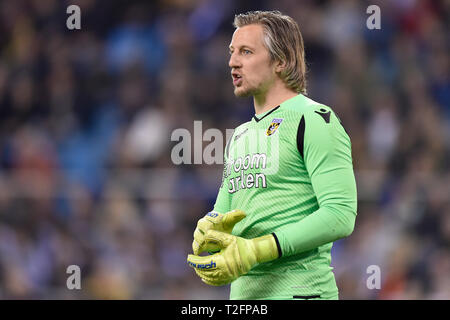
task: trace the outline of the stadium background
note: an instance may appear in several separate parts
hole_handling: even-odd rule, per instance
[[[359,207],[355,230],[351,236],[335,243],[332,263],[342,299],[450,299],[450,199],[449,140],[450,102],[448,21],[450,2],[405,0],[395,1],[222,1],[218,0],[100,1],[17,0],[0,2],[0,299],[228,299],[228,287],[215,288],[204,285],[186,263],[196,222],[212,207],[221,178],[222,165],[173,165],[171,133],[175,128],[186,128],[192,132],[194,120],[201,120],[203,129],[218,128],[223,132],[249,119],[253,115],[252,100],[234,98],[227,62],[234,14],[254,9],[277,9],[294,17],[303,31],[308,67],[309,96],[332,107],[340,117],[352,139],[354,164],[358,188]],[[66,7],[75,3],[81,7],[81,30],[66,29]],[[66,267],[73,264],[81,267],[82,290],[68,290]],[[381,7],[381,30],[368,30],[366,9],[372,3]],[[366,285],[369,265],[378,265],[381,271],[381,289],[369,290]]]

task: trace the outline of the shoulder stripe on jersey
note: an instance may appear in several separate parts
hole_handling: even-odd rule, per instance
[[[302,158],[304,157],[304,139],[305,127],[305,123],[304,116],[302,116],[302,117],[299,124],[297,134],[297,147]]]
[[[255,114],[253,117],[254,118],[256,122],[258,122],[263,119],[270,114],[279,108],[280,107],[278,104],[278,106],[274,108],[266,114],[261,118],[257,118]]]

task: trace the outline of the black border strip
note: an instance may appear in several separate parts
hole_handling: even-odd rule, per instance
[[[281,106],[279,104],[278,106],[274,108],[266,114],[261,118],[257,118],[255,114],[253,117],[254,118],[256,122],[258,122],[263,119],[270,114],[276,110]]]
[[[309,296],[293,296],[294,299],[310,299],[319,298],[322,296],[318,295],[311,295]]]
[[[275,233],[272,233],[273,236],[276,242],[278,253],[278,258],[281,258],[282,256],[281,245],[280,247],[279,241]]]

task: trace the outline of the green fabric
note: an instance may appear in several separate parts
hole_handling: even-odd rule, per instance
[[[352,164],[350,140],[339,120],[331,109],[300,94],[275,108],[237,127],[225,150],[225,162],[222,184],[213,210],[224,213],[236,209],[245,210],[247,217],[235,225],[232,234],[249,239],[275,232],[283,256],[277,260],[257,265],[247,274],[234,281],[231,286],[230,299],[255,299],[275,297],[309,296],[313,295],[336,296],[338,292],[330,263],[332,242],[350,234],[354,226],[357,206],[356,187]],[[304,137],[298,141],[298,133],[301,120],[304,124]],[[299,151],[299,143],[304,146]]]

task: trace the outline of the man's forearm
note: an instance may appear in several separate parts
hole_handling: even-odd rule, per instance
[[[282,256],[289,256],[311,250],[320,246],[337,240],[346,237],[352,233],[355,223],[356,213],[345,206],[324,206],[300,221],[296,223],[285,226],[275,232],[281,248]]]

